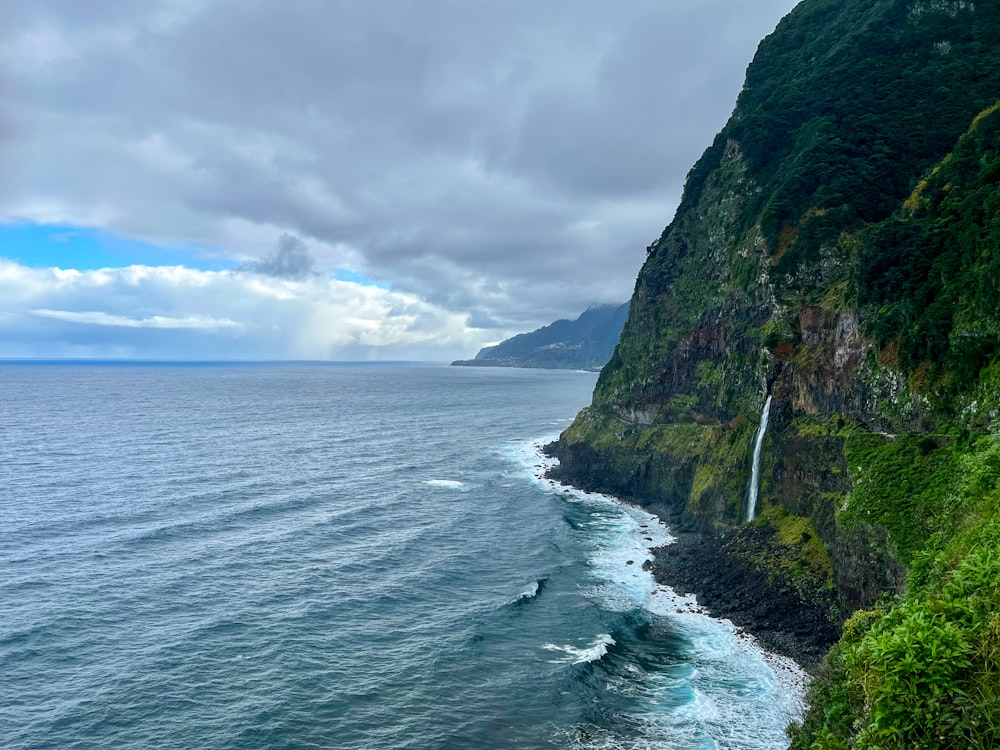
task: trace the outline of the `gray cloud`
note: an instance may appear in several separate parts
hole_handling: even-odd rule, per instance
[[[388,0],[362,3],[319,0],[175,0],[79,3],[74,0],[38,0],[5,10],[0,33],[0,122],[6,138],[0,154],[0,217],[88,224],[149,241],[206,245],[263,273],[296,274],[312,269],[348,268],[478,322],[496,323],[491,337],[574,315],[593,302],[626,300],[647,246],[669,220],[687,171],[729,114],[756,44],[794,4],[793,0],[671,0],[512,2],[508,0]],[[285,234],[308,241],[307,252],[273,250]]]
[[[304,279],[313,273],[315,261],[302,239],[286,233],[279,238],[276,249],[259,261],[252,261],[242,265],[241,270],[249,271],[278,278],[297,279]]]

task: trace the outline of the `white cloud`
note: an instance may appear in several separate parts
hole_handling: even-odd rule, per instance
[[[409,295],[369,285],[316,276],[299,279],[278,278],[242,271],[203,271],[180,267],[135,266],[82,271],[51,268],[37,269],[0,258],[0,357],[50,357],[85,352],[87,356],[180,359],[414,359],[445,360],[473,354],[485,339],[495,338],[496,332],[469,328],[465,316],[449,312]]]
[[[507,0],[385,0],[336,4],[320,0],[36,0],[6,3],[0,28],[0,220],[91,226],[158,246],[202,246],[238,262],[259,262],[284,232],[304,238],[322,272],[344,267],[421,298],[432,308],[510,322],[525,330],[579,312],[591,303],[625,301],[648,246],[670,219],[685,174],[731,111],[754,47],[796,0],[670,0],[511,2]]]
[[[35,316],[83,324],[114,327],[168,329],[188,329],[211,330],[225,328],[241,327],[239,323],[226,319],[218,319],[206,316],[195,315],[182,318],[157,315],[139,319],[97,311],[85,311],[81,312],[40,309],[29,311]]]

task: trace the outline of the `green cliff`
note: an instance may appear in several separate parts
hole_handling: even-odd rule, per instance
[[[619,494],[651,507],[681,531],[701,532],[727,568],[764,586],[795,606],[813,631],[829,633],[823,649],[846,627],[821,668],[804,728],[794,730],[794,748],[994,747],[1000,745],[1000,345],[1000,9],[994,3],[941,0],[805,0],[761,43],[731,119],[689,174],[680,208],[660,238],[649,247],[618,348],[599,379],[591,404],[563,434],[555,448],[566,480]],[[771,422],[762,446],[760,511],[752,523],[745,523],[752,443],[767,395],[772,396]],[[669,581],[669,558],[658,568]]]

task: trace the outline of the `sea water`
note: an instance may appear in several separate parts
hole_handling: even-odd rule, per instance
[[[669,530],[644,511],[546,481],[540,444],[555,437],[588,400],[596,378],[590,373],[423,365],[5,363],[0,371],[0,746],[11,749],[132,748],[665,748],[783,748],[785,725],[801,711],[802,673],[791,663],[767,655],[731,626],[703,615],[692,601],[657,586],[643,566],[651,546],[669,542]]]

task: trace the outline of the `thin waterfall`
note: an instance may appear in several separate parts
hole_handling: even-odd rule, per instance
[[[763,410],[759,427],[756,436],[754,445],[751,476],[748,492],[747,503],[747,521],[753,521],[756,516],[756,509],[759,491],[760,473],[760,459],[762,444],[767,428],[772,397],[768,394]]]

